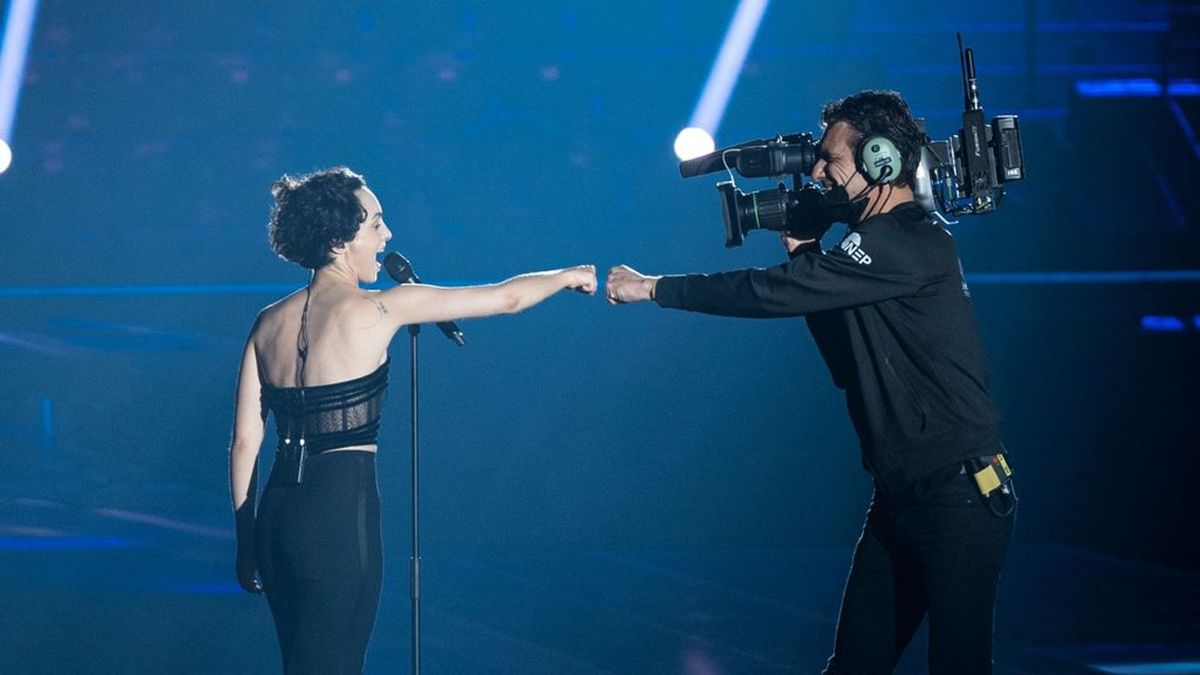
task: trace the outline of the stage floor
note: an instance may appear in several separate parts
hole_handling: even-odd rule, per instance
[[[695,675],[817,673],[828,654],[850,547],[783,550],[579,550],[552,554],[430,553],[423,558],[423,671],[428,674],[616,675],[657,674]],[[240,593],[231,582],[232,535],[214,513],[211,523],[194,523],[141,511],[78,506],[65,501],[11,496],[0,499],[0,579],[6,628],[0,635],[3,673],[59,674],[158,673],[279,673],[273,630],[264,600]],[[997,608],[997,673],[1200,673],[1200,575],[1141,564],[1066,546],[1017,542],[1010,551]],[[410,672],[410,606],[405,529],[387,533],[389,555],[384,596],[365,671],[370,675]],[[896,672],[925,673],[923,630]]]

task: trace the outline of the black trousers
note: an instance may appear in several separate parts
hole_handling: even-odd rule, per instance
[[[259,572],[275,623],[286,675],[360,675],[378,606],[382,579],[382,552],[380,532],[380,509],[375,470],[375,453],[361,451],[333,451],[307,458],[303,483],[295,484],[295,463],[277,459],[257,513],[255,544]]]
[[[1002,562],[1012,536],[1015,512],[1003,517],[992,514],[970,475],[957,465],[934,472],[904,492],[890,494],[877,485],[846,583],[837,628],[834,652],[824,672],[828,674],[870,675],[891,673],[925,616],[929,618],[929,672],[933,675],[985,675],[992,672],[993,611]]]

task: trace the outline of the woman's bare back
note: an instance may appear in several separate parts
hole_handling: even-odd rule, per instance
[[[320,283],[308,296],[307,289],[301,289],[262,310],[250,337],[256,352],[260,378],[264,383],[277,387],[293,387],[301,385],[299,349],[303,344],[301,337],[306,298],[308,302],[307,317],[303,327],[308,351],[303,372],[303,386],[313,386],[346,381],[371,373],[386,359],[386,350],[395,330],[384,318],[387,311],[373,297],[373,292],[347,286]]]

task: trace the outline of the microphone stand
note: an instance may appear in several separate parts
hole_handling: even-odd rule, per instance
[[[419,495],[419,399],[418,376],[418,337],[421,325],[411,322],[408,326],[410,338],[411,383],[410,387],[411,415],[411,437],[412,553],[410,573],[412,626],[412,647],[413,675],[420,675],[420,602],[421,598],[420,579]],[[385,256],[382,265],[398,284],[421,283],[409,261],[396,251]],[[439,329],[458,346],[462,347],[465,343],[462,332],[453,321],[443,321],[436,324]]]
[[[418,336],[420,332],[420,324],[409,324],[408,329],[410,337],[410,364],[411,440],[412,552],[410,572],[412,639],[412,655],[413,675],[420,675],[420,558],[419,517],[419,400],[418,377]]]

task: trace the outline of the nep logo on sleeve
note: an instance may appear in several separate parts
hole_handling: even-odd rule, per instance
[[[849,256],[860,264],[869,265],[872,261],[871,257],[861,248],[861,238],[860,234],[856,232],[852,232],[841,242],[840,247]]]

